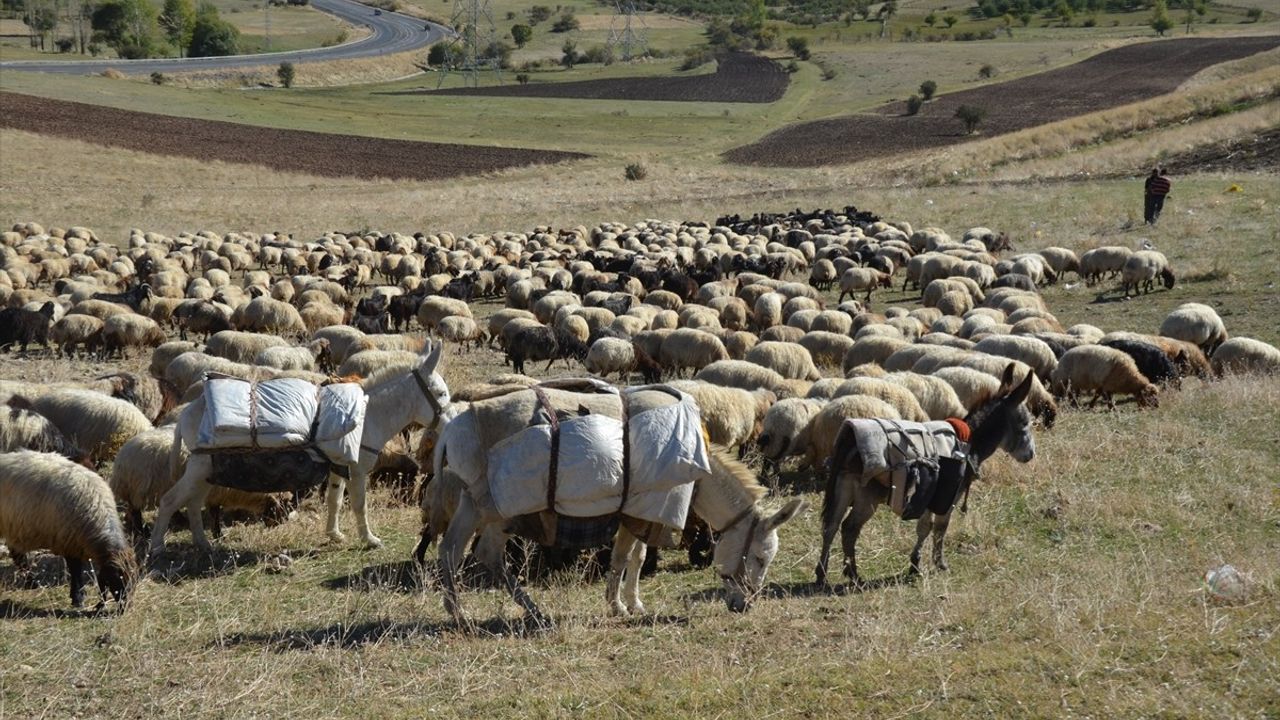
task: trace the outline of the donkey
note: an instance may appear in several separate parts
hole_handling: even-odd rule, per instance
[[[443,344],[428,341],[416,366],[370,390],[361,439],[359,461],[348,466],[352,507],[361,541],[368,548],[382,547],[382,542],[371,530],[366,513],[366,493],[368,476],[385,443],[415,422],[433,430],[451,414],[449,389],[436,370],[442,354]],[[164,537],[173,513],[185,506],[194,542],[204,552],[212,551],[203,528],[201,511],[211,487],[208,479],[212,472],[212,461],[209,455],[192,453],[187,461],[186,470],[162,499],[153,528],[149,552],[153,558],[164,549]],[[171,457],[171,471],[176,475],[182,446],[195,447],[205,404],[202,395],[182,411],[175,426]],[[346,538],[339,529],[338,516],[345,483],[337,474],[331,474],[326,493],[327,514],[326,531],[330,541],[341,542]]]
[[[878,506],[890,500],[889,484],[878,478],[863,478],[862,460],[852,432],[840,432],[831,458],[822,511],[822,549],[816,568],[816,582],[822,586],[828,585],[827,570],[831,548],[837,529],[841,531],[845,561],[845,573],[855,586],[862,586],[856,563],[856,544],[861,530],[874,514]],[[1014,386],[1015,366],[1011,363],[1005,370],[1000,387],[994,395],[965,418],[971,430],[969,467],[961,485],[966,489],[976,476],[976,468],[998,449],[1003,449],[1019,462],[1025,463],[1034,459],[1035,447],[1030,428],[1032,417],[1024,403],[1031,388],[1033,375],[1029,373],[1019,385]],[[910,557],[910,574],[920,573],[920,554],[926,537],[933,533],[932,560],[939,571],[948,569],[943,554],[943,542],[951,517],[950,510],[944,516],[927,512],[917,521],[917,540]]]

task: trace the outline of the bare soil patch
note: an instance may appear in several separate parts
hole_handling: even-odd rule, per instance
[[[580,99],[692,102],[772,103],[784,96],[789,82],[789,74],[772,59],[744,53],[732,53],[720,58],[715,73],[682,77],[655,77],[604,79],[573,82],[517,84],[499,86],[417,91],[393,94],[427,94]]]
[[[1077,64],[1010,81],[944,95],[925,105],[916,116],[905,115],[905,102],[890,103],[870,113],[792,125],[773,132],[757,142],[725,152],[724,157],[732,163],[785,167],[810,167],[850,163],[870,158],[960,143],[974,137],[963,134],[963,125],[953,117],[960,104],[984,108],[988,115],[979,128],[983,136],[998,135],[1131,103],[1172,92],[1186,79],[1208,66],[1245,57],[1280,46],[1280,36],[1229,38],[1197,38],[1140,43],[1102,53]]]
[[[279,129],[136,112],[0,91],[0,126],[155,154],[267,166],[278,170],[321,176],[429,180],[452,178],[529,165],[553,163],[588,157],[580,153],[423,142]]]

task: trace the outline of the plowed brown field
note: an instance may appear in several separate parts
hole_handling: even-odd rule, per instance
[[[128,111],[106,107],[0,92],[0,126],[150,153],[265,166],[279,170],[320,176],[431,180],[465,176],[514,167],[552,163],[588,157],[579,153],[422,142],[280,129]]]
[[[988,112],[980,127],[983,136],[997,135],[1138,101],[1170,92],[1189,77],[1211,65],[1241,58],[1279,46],[1280,37],[1262,37],[1181,39],[1140,43],[1102,53],[1076,64],[1019,79],[944,95],[925,105],[916,116],[905,116],[905,102],[891,103],[871,113],[797,124],[777,130],[757,142],[728,151],[723,156],[732,163],[785,167],[809,167],[850,163],[868,158],[954,144],[971,139],[953,114],[961,104],[977,106]]]

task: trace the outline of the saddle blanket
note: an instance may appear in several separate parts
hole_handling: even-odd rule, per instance
[[[898,516],[908,520],[917,517],[927,508],[937,512],[946,512],[954,500],[960,481],[960,475],[970,447],[957,437],[955,425],[945,420],[921,423],[888,419],[849,419],[845,424],[854,434],[863,470],[860,481],[867,482],[874,479],[891,487],[890,506]],[[943,492],[935,501],[934,496],[939,488],[939,472],[944,469],[941,486]]]
[[[683,529],[693,494],[694,480],[711,472],[697,404],[691,396],[680,392],[680,401],[631,415],[628,428],[630,477],[629,491],[623,505],[623,436],[621,420],[596,413],[571,417],[559,422],[559,450],[554,511],[572,517],[597,517],[621,511],[626,516]],[[547,496],[551,446],[551,425],[540,422],[502,440],[489,451],[486,482],[495,506],[503,517],[511,518],[549,509]]]
[[[335,464],[349,464],[357,461],[368,397],[358,383],[337,383],[319,387],[303,379],[285,378],[254,382],[236,378],[208,377],[204,382],[205,409],[198,435],[197,451],[255,448],[274,449],[297,447],[313,444]]]

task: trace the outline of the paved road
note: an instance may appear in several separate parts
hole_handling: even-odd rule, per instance
[[[349,0],[311,0],[311,7],[334,16],[351,24],[370,28],[372,33],[364,38],[337,46],[296,51],[220,57],[129,60],[44,61],[32,60],[0,62],[0,69],[70,74],[98,74],[109,68],[128,74],[149,74],[153,72],[178,72],[211,69],[229,69],[273,65],[286,61],[297,63],[340,60],[377,56],[416,50],[453,35],[453,31],[443,26],[405,15],[386,11],[376,14],[374,8]]]

